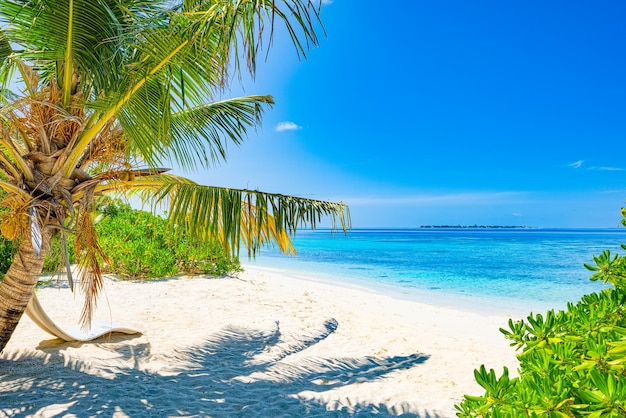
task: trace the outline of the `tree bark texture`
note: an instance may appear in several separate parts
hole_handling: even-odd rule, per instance
[[[0,353],[4,349],[17,326],[30,300],[41,273],[50,238],[44,231],[42,236],[43,246],[38,256],[30,238],[23,239],[19,247],[12,263],[4,278],[0,283]]]

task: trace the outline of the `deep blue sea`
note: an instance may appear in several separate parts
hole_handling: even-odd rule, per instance
[[[242,260],[243,268],[248,264],[275,269],[299,277],[310,277],[350,286],[356,285],[399,297],[442,305],[502,314],[524,315],[531,312],[542,313],[549,309],[565,309],[567,301],[577,301],[584,294],[601,290],[606,285],[588,280],[592,273],[582,265],[606,249],[623,254],[620,244],[626,243],[626,229],[483,229],[422,228],[418,229],[355,229],[346,233],[332,233],[327,230],[299,231],[294,240],[298,256],[286,256],[274,248],[263,249],[255,260]]]

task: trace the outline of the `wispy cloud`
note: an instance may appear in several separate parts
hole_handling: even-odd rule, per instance
[[[293,122],[289,121],[284,121],[279,123],[278,123],[275,129],[278,132],[291,131],[295,131],[301,129],[302,129],[302,127]]]
[[[333,0],[321,0],[321,4],[324,5],[329,5],[333,3]]]
[[[617,167],[603,166],[590,166],[586,169],[588,170],[603,171],[624,171],[624,168]],[[582,167],[584,162],[584,160],[578,160],[578,161],[568,164],[568,167],[571,167],[577,169]]]

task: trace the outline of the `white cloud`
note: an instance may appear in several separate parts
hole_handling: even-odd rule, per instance
[[[277,132],[290,131],[294,131],[302,129],[302,127],[290,121],[284,121],[279,123],[278,123],[275,129]]]
[[[623,168],[613,167],[604,167],[606,166],[598,167],[594,167],[596,166],[588,168],[591,170],[606,171],[621,171],[625,170]]]
[[[588,170],[603,171],[624,171],[624,168],[605,166],[590,166],[586,169]],[[578,160],[578,161],[568,164],[568,166],[576,169],[580,168],[583,164],[585,160]]]
[[[321,3],[323,5],[329,5],[333,3],[333,0],[322,0]]]

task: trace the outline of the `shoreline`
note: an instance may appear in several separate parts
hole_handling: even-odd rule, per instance
[[[284,276],[289,276],[301,280],[349,289],[354,289],[416,303],[448,308],[454,310],[465,311],[490,316],[505,316],[520,319],[524,319],[532,313],[544,315],[549,309],[566,309],[566,302],[559,304],[548,301],[530,301],[535,304],[529,309],[529,302],[510,298],[496,297],[492,295],[486,297],[437,289],[403,286],[393,283],[378,282],[367,278],[360,279],[347,277],[323,272],[318,273],[310,271],[282,266],[257,264],[256,262],[245,261],[240,263],[244,270],[249,269]]]
[[[473,370],[483,364],[500,374],[506,365],[513,374],[517,366],[515,352],[497,329],[506,326],[510,316],[484,314],[400,299],[366,289],[287,275],[245,265],[246,271],[229,278],[186,277],[145,283],[108,280],[95,317],[143,331],[142,336],[110,336],[92,343],[62,343],[37,328],[29,319],[24,317],[0,359],[0,410],[9,416],[19,410],[44,417],[90,410],[90,415],[103,411],[116,412],[117,416],[186,415],[272,415],[274,410],[284,414],[323,416],[327,411],[364,412],[399,415],[454,417],[454,406],[466,394],[479,395],[483,392],[473,379]],[[65,326],[77,319],[81,304],[67,289],[45,288],[38,290],[38,297],[55,321]],[[173,378],[177,383],[166,393]]]
[[[399,298],[491,314],[507,314],[526,318],[531,313],[544,315],[549,310],[566,310],[569,302],[575,303],[585,296],[611,286],[589,280],[591,274],[583,265],[591,262],[593,255],[608,249],[616,253],[622,253],[619,245],[618,230],[560,230],[548,229],[539,231],[513,230],[418,230],[414,229],[368,230],[357,229],[346,235],[334,235],[321,231],[308,231],[293,239],[299,251],[297,256],[285,256],[274,248],[267,248],[254,259],[242,260],[242,263],[274,268],[286,273],[299,275],[304,274],[334,282],[356,283]]]

